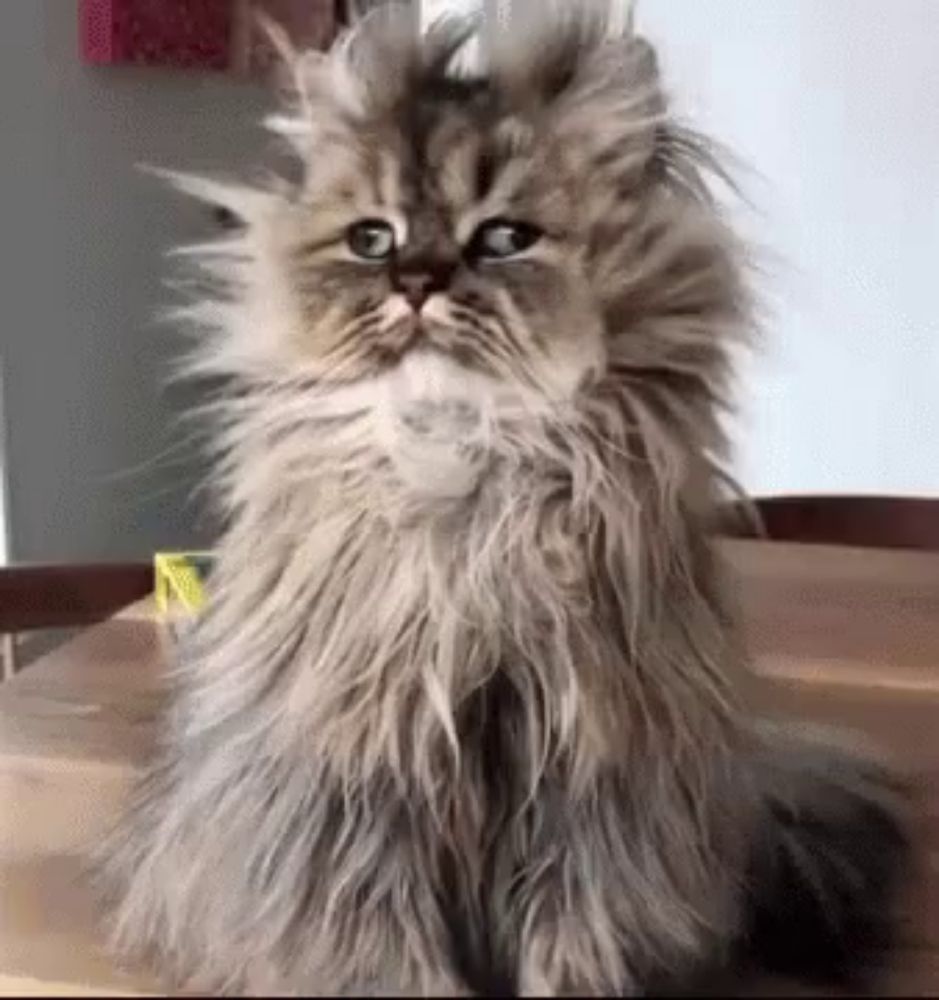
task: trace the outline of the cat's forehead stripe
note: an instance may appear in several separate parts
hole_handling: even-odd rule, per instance
[[[380,204],[392,209],[399,207],[402,199],[401,166],[400,161],[389,150],[381,150],[378,155],[376,168],[378,173],[377,186],[377,199]]]
[[[465,243],[475,226],[486,216],[508,210],[528,170],[527,160],[517,143],[507,141],[506,123],[480,113],[478,108],[472,113],[451,99],[425,111],[420,127],[407,130],[409,122],[402,123],[398,145],[385,135],[376,154],[370,158],[370,182],[374,203],[382,207],[402,244],[407,238],[402,222],[431,211],[445,218],[453,236]]]

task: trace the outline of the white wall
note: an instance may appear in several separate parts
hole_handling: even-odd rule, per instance
[[[939,313],[935,292],[939,277],[939,1],[918,0],[640,0],[638,27],[658,43],[681,107],[732,146],[763,178],[743,178],[762,215],[747,219],[756,238],[781,257],[767,283],[773,307],[766,352],[747,381],[745,414],[739,425],[740,473],[753,491],[837,491],[939,493]]]
[[[165,454],[180,399],[161,395],[159,386],[179,345],[172,334],[152,319],[171,298],[161,283],[170,274],[162,252],[174,245],[210,231],[203,209],[174,197],[134,169],[140,161],[183,167],[223,167],[255,157],[262,137],[254,125],[261,101],[255,90],[219,76],[172,71],[84,66],[78,60],[77,4],[71,0],[7,0],[0,5],[0,348],[5,377],[11,547],[17,559],[85,559],[147,555],[156,547],[191,543],[198,538],[193,510],[185,504],[197,471],[191,455]]]

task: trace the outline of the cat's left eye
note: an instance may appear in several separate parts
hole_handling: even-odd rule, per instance
[[[395,238],[394,231],[390,224],[381,219],[366,219],[351,225],[347,231],[347,242],[349,247],[355,255],[365,260],[380,261],[389,258],[395,246]]]
[[[469,247],[470,253],[477,257],[493,259],[502,259],[514,256],[528,249],[540,240],[543,234],[537,227],[528,223],[498,219],[494,219],[481,224],[474,234]]]

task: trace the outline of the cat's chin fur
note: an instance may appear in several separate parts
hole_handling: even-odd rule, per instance
[[[168,982],[219,992],[459,994],[635,994],[682,988],[728,963],[842,979],[881,947],[904,848],[899,792],[886,770],[819,738],[756,726],[742,691],[748,668],[708,536],[726,451],[721,422],[733,350],[752,325],[738,247],[701,178],[713,163],[705,144],[670,121],[649,47],[631,36],[608,43],[575,22],[494,62],[496,153],[509,157],[506,174],[528,171],[561,250],[537,249],[517,268],[457,268],[446,295],[464,300],[433,331],[453,352],[417,345],[387,364],[401,304],[381,267],[356,264],[306,228],[319,222],[299,193],[181,182],[197,198],[229,199],[245,230],[203,253],[216,296],[185,313],[205,336],[196,371],[224,379],[227,393],[217,407],[215,491],[226,522],[209,587],[209,605],[180,651],[158,748],[117,831],[101,848],[115,951],[152,962]],[[453,44],[360,29],[328,54],[296,58],[298,101],[275,125],[298,148],[313,183],[374,196],[394,175],[357,177],[358,163],[394,164],[390,148],[363,159],[359,143],[394,128],[409,100],[438,115],[444,138],[434,144],[430,117],[420,164],[473,149],[472,113],[487,92],[446,75]],[[436,174],[459,193],[500,179],[486,160]]]
[[[600,367],[581,358],[556,359],[553,371],[542,379],[537,395],[524,387],[511,387],[468,367],[434,347],[417,347],[407,352],[391,370],[358,388],[362,398],[367,398],[374,423],[376,445],[388,455],[402,485],[416,497],[441,500],[465,498],[474,492],[500,448],[493,439],[504,427],[549,422],[565,409],[574,409],[576,394]]]

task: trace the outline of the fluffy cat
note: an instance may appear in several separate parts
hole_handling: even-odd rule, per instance
[[[686,987],[709,970],[742,964],[842,978],[879,943],[904,843],[897,792],[879,766],[820,740],[755,724],[742,694],[746,665],[707,536],[726,451],[719,420],[729,392],[732,354],[752,328],[741,251],[705,184],[716,166],[706,144],[671,120],[650,46],[633,35],[615,38],[588,17],[554,18],[529,38],[496,45],[485,77],[459,76],[450,67],[467,32],[443,23],[419,40],[408,15],[390,8],[361,21],[327,53],[290,54],[292,93],[270,127],[287,140],[303,175],[250,187],[178,178],[192,195],[225,205],[244,225],[199,254],[213,293],[185,316],[204,335],[195,369],[225,385],[217,407],[217,495],[225,520],[207,611],[182,649],[160,751],[105,855],[116,949],[151,959],[168,980],[223,992],[629,994]]]

